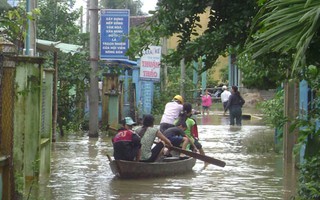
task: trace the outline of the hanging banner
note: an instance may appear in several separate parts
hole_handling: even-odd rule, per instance
[[[140,69],[140,79],[146,80],[159,81],[160,81],[160,74],[161,54],[161,46],[149,46],[149,49],[144,51],[143,54],[142,58],[141,56]]]
[[[129,22],[130,10],[126,9],[102,9],[100,17],[101,32],[100,43],[100,60],[121,59],[129,59],[125,54],[129,47],[129,42],[128,38],[129,32]]]

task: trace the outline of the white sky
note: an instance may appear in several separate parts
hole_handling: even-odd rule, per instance
[[[155,10],[156,4],[158,0],[141,0],[141,1],[143,4],[142,8],[141,8],[143,12],[148,13],[149,10]],[[85,8],[87,4],[87,0],[76,0],[76,7],[84,6],[83,7]]]
[[[143,4],[142,8],[141,8],[143,12],[148,13],[149,10],[155,10],[156,4],[158,0],[141,0],[141,1]]]

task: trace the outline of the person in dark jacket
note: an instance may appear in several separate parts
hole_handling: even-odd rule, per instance
[[[245,102],[240,93],[237,86],[232,86],[232,91],[227,104],[224,110],[224,115],[229,108],[230,125],[235,125],[235,121],[236,121],[236,125],[241,126],[242,114],[242,106],[243,106]]]
[[[141,152],[141,140],[139,136],[140,135],[138,135],[132,131],[132,126],[136,124],[132,119],[131,117],[125,117],[121,122],[123,127],[119,129],[117,133],[112,140],[114,152],[114,159],[117,160],[138,161],[140,160]]]

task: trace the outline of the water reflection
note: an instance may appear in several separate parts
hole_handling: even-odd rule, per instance
[[[172,177],[152,179],[132,180],[120,180],[114,177],[109,167],[106,153],[112,155],[112,145],[109,137],[101,137],[97,139],[90,139],[85,136],[73,136],[64,140],[60,140],[53,145],[51,172],[51,176],[47,178],[43,177],[39,186],[39,190],[38,199],[148,199],[245,199],[282,199],[283,195],[282,162],[282,156],[271,153],[263,155],[255,154],[247,154],[245,150],[242,142],[244,138],[253,133],[265,132],[268,127],[257,125],[247,125],[254,122],[244,122],[242,127],[232,128],[225,125],[211,125],[215,123],[220,124],[223,116],[217,119],[217,117],[205,116],[199,115],[197,118],[199,126],[200,140],[207,155],[224,161],[228,164],[223,168],[214,165],[210,165],[203,170],[203,161],[197,161],[193,172],[188,174]]]

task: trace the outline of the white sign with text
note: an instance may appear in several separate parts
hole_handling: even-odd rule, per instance
[[[160,74],[161,54],[161,46],[149,46],[149,49],[144,51],[143,54],[142,58],[141,56],[140,71],[140,79],[143,79],[155,81],[160,81]]]

